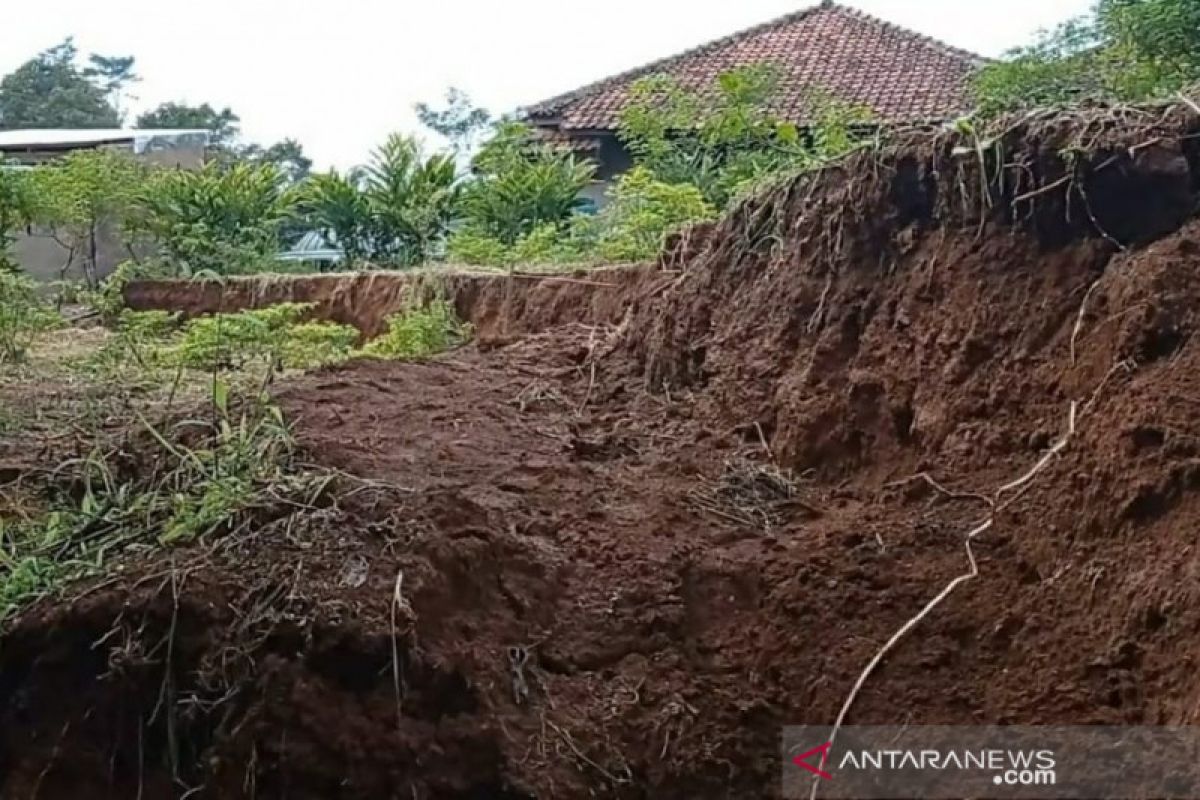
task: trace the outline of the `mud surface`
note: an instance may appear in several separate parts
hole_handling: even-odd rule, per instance
[[[353,363],[311,375],[282,388],[277,397],[313,460],[361,479],[332,506],[213,545],[134,565],[70,605],[40,606],[19,620],[0,650],[0,766],[4,797],[191,797],[738,798],[778,796],[780,726],[831,722],[877,648],[967,566],[963,535],[990,514],[986,499],[1066,444],[1031,481],[1004,495],[993,527],[975,542],[980,573],[929,615],[867,681],[848,716],[852,724],[1200,723],[1200,344],[1200,239],[1192,155],[1181,145],[1146,146],[1120,165],[1123,191],[1103,200],[1105,159],[1155,135],[1138,130],[1097,155],[1078,187],[1094,203],[1090,220],[1063,216],[1070,195],[1045,191],[1031,209],[1012,200],[1030,189],[997,189],[994,212],[947,195],[959,183],[936,149],[883,162],[872,185],[861,163],[823,187],[797,182],[679,247],[688,268],[625,300],[628,313],[462,350],[423,364]],[[1015,145],[1053,182],[1055,163]],[[855,209],[841,217],[813,213],[824,201]],[[979,208],[978,221],[938,209]],[[1139,218],[1151,195],[1166,205]]]

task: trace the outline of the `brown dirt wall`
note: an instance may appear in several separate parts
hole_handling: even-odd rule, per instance
[[[317,275],[234,277],[223,281],[145,280],[131,282],[125,289],[126,305],[134,311],[167,310],[193,315],[235,311],[281,303],[313,303],[313,317],[355,326],[369,339],[385,331],[387,317],[404,310],[410,303],[440,294],[453,302],[460,317],[474,325],[481,340],[508,340],[515,336],[573,322],[584,324],[617,324],[632,298],[649,289],[662,277],[657,267],[632,265],[566,274],[430,272],[360,272]]]

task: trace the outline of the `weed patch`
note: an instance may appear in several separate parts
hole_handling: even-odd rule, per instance
[[[0,270],[0,364],[18,363],[25,360],[28,349],[38,335],[62,324],[61,317],[38,296],[35,285],[32,280],[16,273]]]
[[[425,357],[445,350],[464,342],[470,335],[470,326],[458,319],[452,305],[444,299],[438,298],[424,305],[415,305],[387,319],[387,330],[383,335],[368,343],[361,351],[362,355],[379,358],[410,359]]]
[[[308,369],[344,360],[350,357],[359,334],[354,327],[329,322],[301,320],[312,310],[312,305],[290,303],[260,309],[201,317],[181,323],[177,316],[162,311],[122,312],[116,326],[116,336],[91,359],[92,366],[103,369],[131,358],[142,368],[185,368],[210,372],[231,370],[240,371],[256,368]]]
[[[111,558],[137,548],[169,546],[203,541],[245,530],[257,519],[271,516],[279,508],[308,508],[329,482],[329,477],[303,470],[295,463],[294,440],[278,409],[261,397],[245,398],[231,409],[227,385],[220,381],[213,386],[212,419],[185,419],[162,431],[139,414],[143,435],[133,454],[114,455],[97,449],[86,458],[67,461],[55,471],[61,476],[50,490],[45,513],[14,520],[0,519],[0,622],[31,601],[77,579],[102,573]]]

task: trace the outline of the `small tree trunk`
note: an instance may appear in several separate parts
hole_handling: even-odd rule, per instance
[[[97,223],[93,219],[89,227],[88,256],[86,266],[86,279],[90,288],[94,289],[98,287],[97,271],[97,254],[98,250],[97,235]]]

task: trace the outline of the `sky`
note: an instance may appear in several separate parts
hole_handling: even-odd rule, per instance
[[[266,144],[288,136],[300,140],[319,168],[352,166],[366,160],[369,151],[393,131],[420,132],[412,107],[418,100],[436,104],[449,86],[457,86],[493,112],[506,112],[810,5],[814,0],[611,0],[583,5],[556,0],[103,0],[43,0],[0,22],[0,73],[7,73],[38,52],[73,35],[81,52],[135,56],[142,81],[131,90],[130,108],[136,112],[168,100],[229,106],[241,116],[244,138]],[[972,0],[843,0],[843,3],[981,55],[994,56],[1031,39],[1037,31],[1086,10],[1091,0],[1007,0],[1003,4]]]

